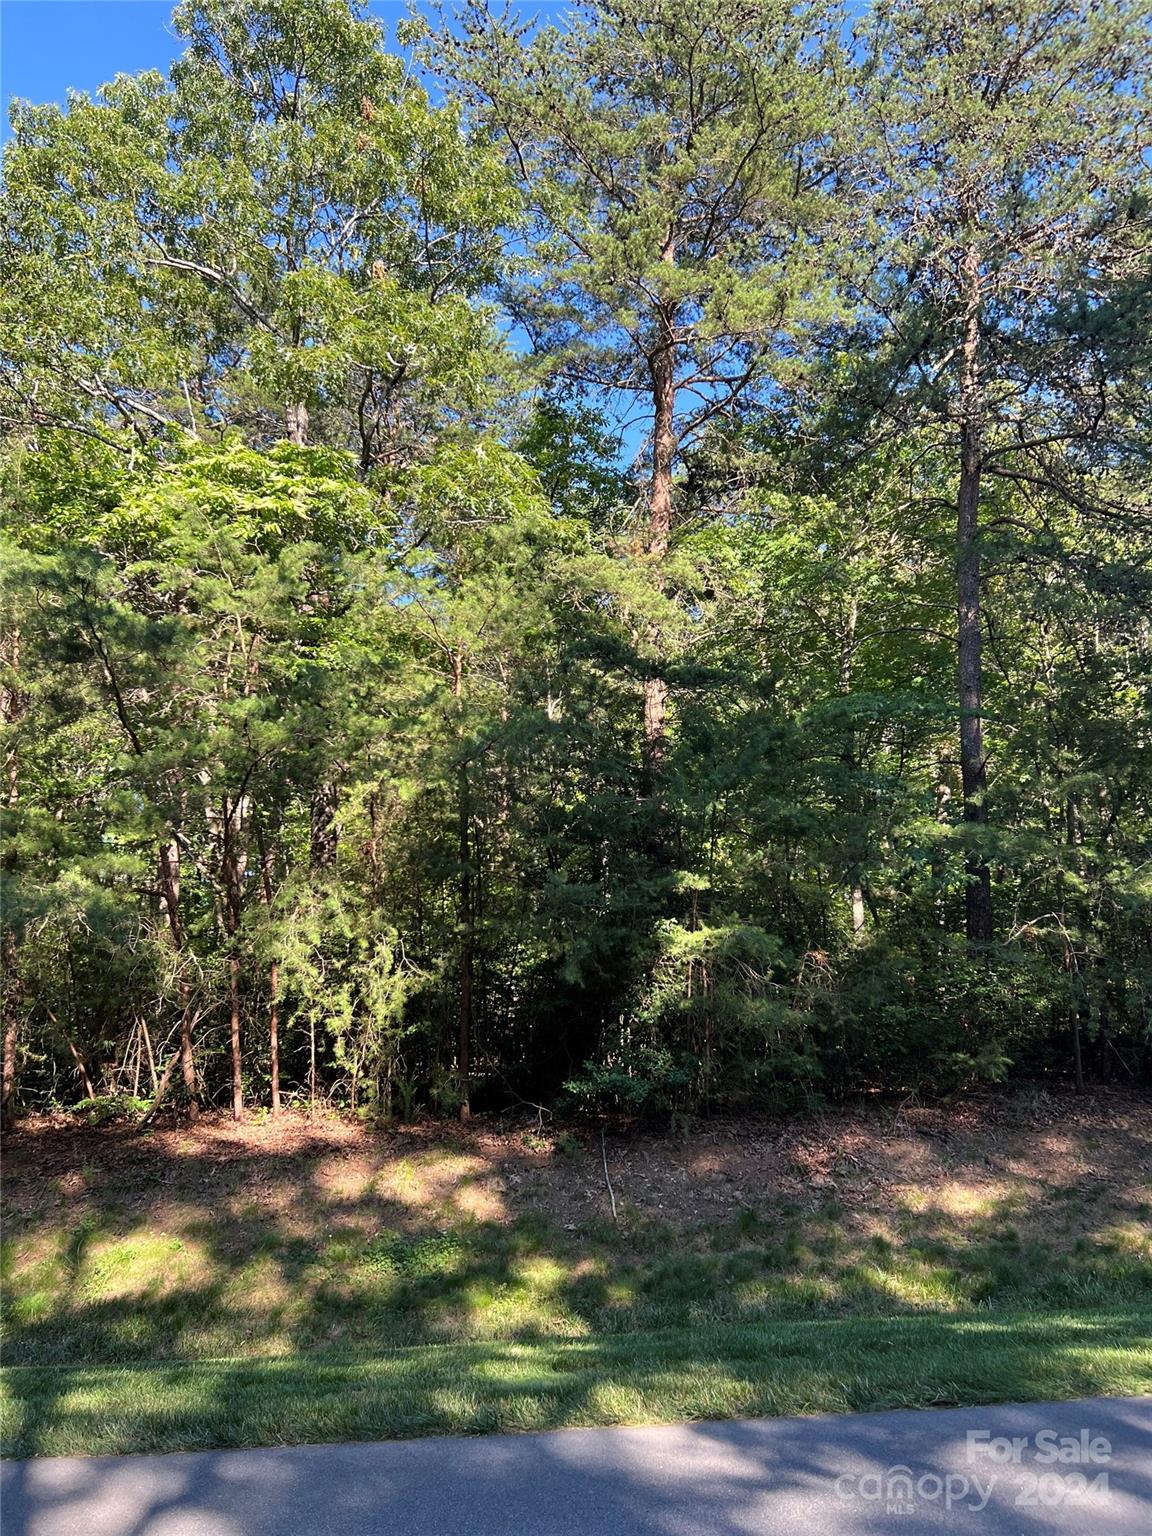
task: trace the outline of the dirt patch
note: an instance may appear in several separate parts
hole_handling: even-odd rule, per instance
[[[80,1222],[86,1212],[181,1227],[227,1202],[232,1210],[274,1213],[304,1234],[335,1221],[367,1228],[430,1220],[510,1222],[529,1212],[568,1230],[611,1218],[598,1134],[481,1120],[459,1127],[428,1122],[381,1131],[344,1115],[289,1115],[237,1123],[217,1114],[139,1131],[128,1124],[85,1129],[62,1117],[25,1122],[6,1144],[3,1191],[7,1217],[17,1227],[64,1203]],[[1069,1232],[1141,1215],[1152,1193],[1152,1099],[1132,1093],[1099,1090],[1083,1097],[1047,1093],[949,1106],[853,1109],[796,1122],[710,1121],[682,1136],[618,1128],[606,1136],[607,1165],[623,1218],[691,1228],[726,1220],[741,1209],[767,1216],[782,1203],[799,1209],[838,1200],[846,1222],[888,1225],[905,1212],[929,1209],[965,1222],[1014,1208],[1023,1230],[1049,1228],[1053,1204],[1060,1204]]]

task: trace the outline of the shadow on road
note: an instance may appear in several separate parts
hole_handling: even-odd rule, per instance
[[[987,1536],[1133,1536],[1152,1527],[1152,1404],[1152,1399],[933,1411],[615,1430],[570,1430],[534,1435],[14,1463],[2,1468],[5,1536],[284,1536],[330,1532],[345,1536],[656,1536],[837,1536],[841,1533],[971,1531]],[[1037,1462],[1035,1436],[1053,1430],[1070,1457],[1073,1440],[1084,1452],[1083,1430],[1094,1444],[1092,1461]],[[966,1444],[969,1430],[1025,1441],[1018,1462],[1006,1465]],[[1094,1491],[1083,1491],[1075,1474],[1106,1476]]]

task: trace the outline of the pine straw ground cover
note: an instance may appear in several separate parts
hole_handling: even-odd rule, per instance
[[[339,1116],[288,1115],[277,1120],[88,1128],[61,1119],[24,1125],[9,1141],[5,1163],[3,1435],[5,1455],[160,1449],[1071,1396],[1152,1391],[1152,1122],[1147,1098],[1102,1090],[1074,1102],[1041,1095],[936,1108],[877,1108],[787,1124],[706,1122],[683,1136],[618,1131],[604,1143],[619,1219],[612,1220],[598,1134],[495,1122],[382,1128]]]

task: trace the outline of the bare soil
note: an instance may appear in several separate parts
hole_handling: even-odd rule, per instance
[[[745,1209],[765,1216],[784,1205],[798,1211],[837,1200],[849,1225],[881,1232],[898,1212],[928,1208],[961,1221],[993,1208],[1014,1210],[1022,1232],[1045,1230],[1053,1201],[1083,1208],[1082,1228],[1097,1231],[1108,1221],[1146,1218],[1152,1187],[1152,1096],[1102,1088],[1083,1096],[1042,1092],[934,1106],[866,1106],[797,1121],[710,1120],[679,1136],[637,1127],[599,1130],[481,1118],[460,1126],[430,1121],[384,1129],[336,1113],[254,1116],[237,1123],[219,1113],[140,1129],[127,1123],[85,1128],[65,1115],[26,1121],[5,1142],[3,1194],[7,1218],[16,1228],[39,1226],[54,1207],[66,1205],[72,1223],[91,1213],[180,1224],[194,1212],[250,1204],[287,1231],[314,1232],[318,1215],[424,1226],[430,1218],[509,1223],[530,1212],[570,1232],[612,1218],[604,1161],[622,1219],[691,1228],[714,1225]]]

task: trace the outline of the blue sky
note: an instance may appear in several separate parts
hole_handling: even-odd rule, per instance
[[[69,87],[93,93],[118,72],[132,73],[151,68],[165,72],[180,50],[180,43],[170,28],[170,16],[176,0],[0,0],[0,81],[6,133],[8,103],[14,96],[37,102],[63,102]],[[408,9],[405,0],[373,0],[370,9],[386,23],[401,20]],[[561,9],[566,0],[533,0],[524,8],[530,13]]]
[[[179,42],[169,30],[170,0],[2,0],[0,7],[0,78],[6,111],[13,95],[39,102],[63,102],[69,86],[92,92],[119,72],[135,72],[152,67],[165,70],[179,51]]]
[[[38,102],[64,102],[68,87],[93,92],[117,73],[154,68],[165,72],[181,48],[168,23],[176,0],[0,0],[0,80],[6,121],[8,102],[14,96]],[[371,7],[383,19],[403,17],[404,0],[386,0]]]

